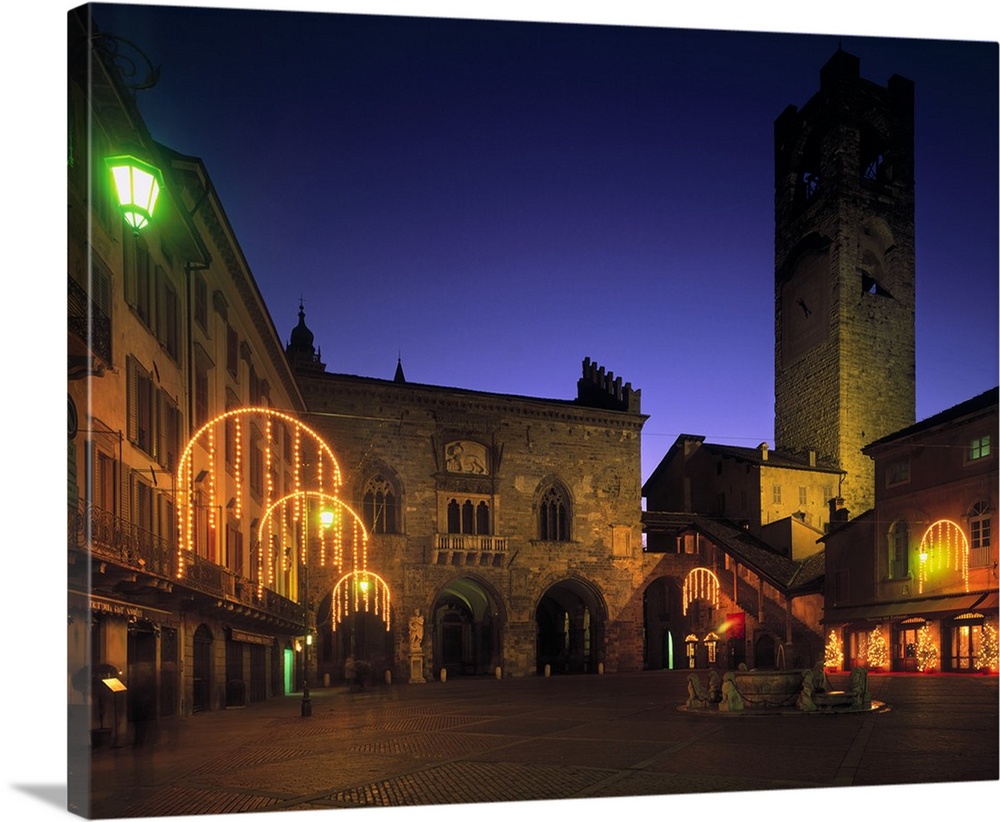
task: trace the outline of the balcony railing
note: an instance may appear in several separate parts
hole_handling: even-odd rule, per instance
[[[431,563],[441,565],[461,565],[500,566],[507,551],[508,538],[489,535],[451,534],[435,534],[434,539]]]
[[[68,511],[68,545],[77,550],[90,552],[95,558],[104,559],[123,568],[156,576],[237,605],[249,607],[286,621],[301,622],[302,606],[201,556],[190,554],[185,557],[185,571],[182,579],[176,579],[176,542],[159,536],[101,508],[83,505],[76,507],[70,505]]]
[[[73,279],[68,278],[68,321],[69,329],[76,334],[79,339],[90,346],[92,353],[99,357],[107,363],[111,363],[112,341],[110,317],[89,298],[85,289]]]
[[[435,550],[486,552],[505,552],[507,548],[507,538],[488,535],[450,534],[436,534],[435,539]]]

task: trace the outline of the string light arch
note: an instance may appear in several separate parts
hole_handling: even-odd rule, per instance
[[[391,599],[389,587],[379,575],[365,569],[355,569],[343,575],[333,587],[331,607],[331,630],[336,632],[338,627],[348,615],[360,612],[370,613],[381,618],[387,633],[391,627],[390,607]]]
[[[969,544],[964,532],[960,526],[951,520],[938,520],[926,529],[921,540],[918,551],[919,564],[918,579],[918,592],[922,593],[930,575],[937,572],[949,570],[961,573],[965,591],[969,590],[968,560]]]
[[[360,517],[350,506],[334,495],[316,491],[295,491],[276,500],[268,507],[257,526],[257,541],[259,546],[271,546],[264,558],[268,575],[266,582],[272,584],[279,562],[286,563],[287,557],[274,540],[276,526],[279,535],[287,532],[287,524],[295,511],[299,511],[299,523],[306,523],[312,520],[309,510],[309,502],[319,503],[321,513],[329,514],[329,522],[316,524],[313,534],[319,541],[319,566],[345,566],[345,547],[351,545],[351,568],[367,571],[368,533]],[[295,528],[296,553],[301,563],[308,564],[308,547],[309,527]],[[280,570],[288,570],[283,564]],[[262,574],[261,586],[265,581]]]
[[[709,568],[699,567],[691,570],[685,578],[683,585],[683,614],[686,615],[691,602],[698,599],[707,601],[714,608],[718,607],[719,582],[715,574]]]
[[[290,468],[294,493],[301,494],[307,485],[336,499],[343,483],[340,467],[332,450],[319,434],[292,415],[269,407],[250,406],[225,411],[202,425],[189,440],[181,455],[176,472],[178,548],[177,578],[184,577],[190,555],[207,552],[209,545],[199,546],[195,533],[198,507],[207,509],[206,523],[210,540],[214,540],[219,527],[220,494],[231,484],[233,495],[228,506],[236,520],[241,520],[245,512],[245,483],[248,478],[253,482],[254,468],[247,463],[255,456],[244,445],[243,426],[252,421],[261,423],[264,431],[262,470],[267,474],[263,479],[263,509],[270,509],[274,502],[273,472],[283,465]],[[218,440],[225,440],[226,425],[233,426],[232,482],[228,480],[226,468],[217,451]],[[294,527],[304,514],[305,497],[297,497],[282,527]],[[280,431],[291,430],[290,443],[276,441],[275,429]],[[206,496],[205,502],[199,501],[202,493]]]

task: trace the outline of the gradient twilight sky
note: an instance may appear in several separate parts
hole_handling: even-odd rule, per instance
[[[917,419],[924,418],[998,383],[998,64],[996,43],[575,24],[96,4],[98,26],[133,41],[162,69],[160,83],[137,98],[155,140],[204,160],[284,343],[296,323],[300,295],[328,371],[391,379],[399,354],[409,382],[572,400],[583,358],[588,356],[642,391],[644,480],[680,432],[748,447],[773,439],[773,121],[789,103],[802,107],[818,89],[820,68],[840,46],[860,58],[862,77],[884,85],[895,72],[915,81],[916,113]]]

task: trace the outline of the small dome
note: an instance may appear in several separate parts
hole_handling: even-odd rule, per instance
[[[291,333],[291,346],[297,348],[310,348],[313,346],[314,336],[305,323],[305,316],[303,304],[300,303],[298,324]]]

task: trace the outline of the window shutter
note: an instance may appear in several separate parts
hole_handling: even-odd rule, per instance
[[[129,355],[127,360],[127,437],[130,443],[136,444],[138,437],[138,388],[135,358]]]

